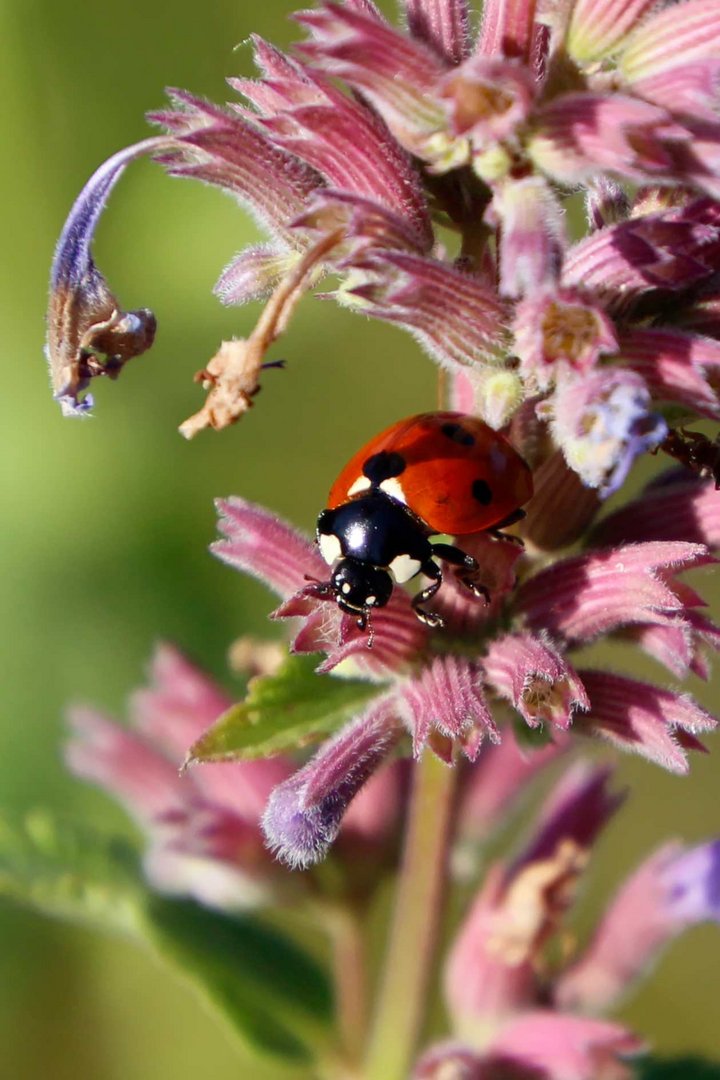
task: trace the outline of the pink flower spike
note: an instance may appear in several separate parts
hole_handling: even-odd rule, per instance
[[[567,35],[567,48],[569,55],[581,63],[598,60],[618,50],[623,44],[628,34],[654,4],[654,0],[591,0],[575,0]]]
[[[558,450],[545,459],[534,472],[534,495],[527,508],[527,513],[521,527],[521,534],[541,550],[552,551],[565,547],[574,542],[586,531],[601,506],[600,496],[597,491],[584,485],[577,473],[567,465],[562,451]]]
[[[659,11],[642,23],[633,34],[620,58],[619,67],[622,74],[628,82],[632,83],[675,67],[718,56],[720,49],[720,7],[707,0],[686,0],[686,2]]]
[[[435,731],[446,738],[454,741],[470,760],[474,761],[485,738],[498,743],[499,735],[482,691],[481,673],[472,661],[449,655],[436,658],[416,676],[404,683],[399,689],[402,702],[402,714],[413,737],[413,753],[417,758]]]
[[[673,624],[686,613],[687,608],[702,602],[696,594],[687,592],[674,578],[678,573],[714,562],[704,546],[680,542],[651,541],[604,551],[592,552],[563,560],[527,580],[518,591],[517,604],[530,626],[572,643],[583,643],[621,627],[640,623]]]
[[[646,1048],[640,1040],[620,1024],[540,1010],[523,1014],[511,1020],[492,1041],[485,1060],[491,1071],[494,1062],[497,1068],[533,1069],[544,1080],[623,1080],[631,1080],[634,1071],[622,1064],[623,1059],[639,1055]]]
[[[546,722],[560,728],[568,728],[576,710],[586,711],[590,705],[582,684],[571,666],[548,640],[527,633],[502,637],[492,643],[482,663],[487,681],[497,694],[511,702],[530,727],[537,727]]]
[[[556,761],[570,747],[569,736],[557,732],[556,741],[545,746],[531,749],[519,746],[512,729],[504,730],[501,742],[487,747],[468,774],[459,809],[460,834],[470,839],[483,839],[508,820],[514,809],[514,804],[523,800],[536,776]]]
[[[500,221],[499,239],[500,251],[500,293],[506,297],[517,298],[553,284],[558,274],[566,239],[563,215],[553,192],[541,177],[528,177],[520,180],[511,180],[501,186],[494,197],[493,208]]]
[[[472,140],[473,146],[481,155],[487,149],[488,143],[510,140],[529,114],[535,93],[535,82],[531,71],[512,61],[476,55],[446,75],[439,85],[439,93],[447,105],[451,130],[457,136],[467,136]]]
[[[535,0],[486,0],[483,9],[481,29],[477,46],[478,53],[488,56],[501,56],[528,61],[533,42],[535,26]]]
[[[232,704],[232,699],[220,690],[210,678],[173,647],[165,644],[156,649],[150,668],[150,685],[135,692],[130,699],[130,715],[134,727],[165,754],[177,766],[184,760],[188,749]],[[213,804],[257,823],[270,791],[288,775],[291,766],[287,760],[277,757],[263,760],[223,764],[200,765],[192,769],[192,784]]]
[[[438,363],[452,371],[458,365],[471,367],[497,360],[500,346],[505,336],[506,309],[493,290],[478,278],[437,260],[401,252],[378,252],[366,260],[367,282],[339,295],[361,313],[399,324],[407,328]]]
[[[439,54],[452,64],[459,64],[467,57],[469,50],[469,16],[467,0],[404,0],[408,29],[413,37],[423,41],[435,48]]]
[[[620,487],[625,480],[635,459],[642,454],[656,449],[667,434],[667,425],[661,415],[652,411],[652,403],[647,385],[637,373],[616,367],[591,370],[585,377],[565,377],[558,386],[553,397],[537,406],[537,415],[549,420],[554,439],[562,450],[568,465],[577,472],[584,484],[599,491],[601,497],[606,498]]]
[[[608,786],[614,770],[606,766],[594,766],[579,760],[566,771],[543,806],[533,828],[532,838],[517,860],[513,872],[517,873],[521,868],[551,858],[565,841],[570,840],[582,851],[589,851],[606,825],[625,800],[625,793],[611,793]]]
[[[149,120],[164,127],[176,137],[171,150],[158,158],[172,175],[195,178],[233,193],[255,217],[261,227],[291,246],[297,245],[297,237],[287,233],[286,224],[300,212],[311,192],[323,183],[316,171],[274,143],[254,125],[226,110],[183,91],[172,89],[169,93],[173,109],[149,114]]]
[[[267,805],[262,824],[267,843],[278,859],[294,869],[305,869],[324,858],[339,831],[344,813],[352,800],[385,758],[400,735],[400,728],[394,719],[391,700],[387,698],[375,704],[361,717],[342,730],[331,740],[325,743],[317,754],[304,767],[274,790]]]
[[[670,137],[675,141],[690,140],[690,133],[673,123],[668,113],[659,107],[632,97],[616,94],[606,96],[588,93],[562,94],[537,111],[534,132],[528,140],[528,153],[537,167],[562,184],[584,183],[601,169],[632,180],[667,178],[674,173],[673,159],[662,141]]]
[[[370,101],[400,144],[412,153],[421,153],[429,137],[443,126],[444,113],[435,93],[437,84],[449,67],[434,49],[397,31],[383,21],[336,3],[325,3],[319,8],[300,12],[294,17],[312,34],[312,40],[302,46],[300,51],[309,58],[315,68],[341,78]]]
[[[682,774],[688,771],[685,749],[704,749],[695,734],[716,729],[717,720],[704,710],[688,695],[680,694],[623,676],[603,671],[582,670],[580,674],[591,701],[590,711],[575,721],[575,730],[598,734],[621,749],[639,754],[661,765],[670,771]]]
[[[179,812],[183,808],[182,783],[178,775],[178,766],[165,757],[154,748],[150,739],[126,729],[93,709],[85,707],[73,707],[69,713],[71,736],[65,751],[66,764],[74,774],[109,791],[120,800],[127,811],[140,825],[147,828],[160,816]]]
[[[655,399],[676,402],[690,407],[695,413],[713,418],[720,418],[720,399],[715,388],[717,384],[720,371],[720,343],[709,338],[673,330],[653,329],[633,329],[621,335],[618,350],[624,365],[643,377]]]
[[[247,247],[236,255],[222,273],[213,290],[224,305],[241,305],[250,301],[265,298],[288,272],[299,256],[293,251],[284,250],[279,244],[263,244]]]
[[[521,369],[524,379],[544,392],[562,375],[569,372],[583,374],[593,369],[601,356],[616,352],[617,340],[614,326],[602,308],[577,290],[548,290],[541,291],[530,289],[530,295],[517,305],[514,326],[515,350],[521,361]]]
[[[327,567],[316,548],[303,536],[265,509],[238,497],[217,500],[219,527],[225,538],[211,544],[211,551],[224,562],[259,579],[286,600],[307,585],[305,575],[323,579],[327,576]]]
[[[628,220],[601,230],[575,244],[566,255],[563,267],[563,283],[569,286],[582,287],[601,295],[611,308],[624,309],[644,293],[658,289],[685,290],[714,275],[720,253],[720,207],[712,200],[701,198],[685,206]]]
[[[713,483],[689,477],[687,473],[674,471],[664,482],[652,484],[645,489],[640,498],[622,507],[601,521],[595,530],[594,539],[596,543],[610,545],[626,540],[632,542],[644,539],[670,541],[685,541],[705,545],[711,549],[720,548],[720,499]]]
[[[415,236],[416,245],[429,250],[432,242],[432,230],[425,198],[417,170],[407,155],[392,137],[383,122],[359,100],[353,100],[309,68],[288,59],[257,37],[255,41],[256,62],[270,71],[267,81],[230,80],[230,84],[255,104],[263,114],[260,121],[248,114],[269,133],[273,141],[312,167],[332,187],[372,200],[402,217]]]
[[[686,928],[707,920],[720,921],[720,842],[716,841],[683,850],[678,844],[665,845],[644,862],[624,884],[612,902],[592,941],[576,963],[559,978],[555,993],[558,1007],[589,1013],[597,1013],[613,1006],[633,988],[667,944]]]
[[[712,124],[717,120],[718,87],[720,78],[720,57],[714,57],[678,65],[634,82],[633,88],[638,95],[674,113],[692,116],[695,121],[702,120]]]
[[[170,758],[178,763],[182,761],[189,747],[232,703],[231,698],[219,689],[206,674],[189,662],[181,652],[169,644],[161,643],[155,650],[150,667],[150,685],[134,692],[130,700],[130,712],[133,724],[146,737],[163,748]]]

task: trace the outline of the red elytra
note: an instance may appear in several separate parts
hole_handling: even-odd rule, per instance
[[[355,454],[341,472],[330,490],[328,509],[337,508],[367,488],[368,461],[380,454],[398,455],[397,476],[379,485],[381,489],[398,498],[434,532],[461,535],[479,532],[502,523],[529,500],[533,492],[531,470],[506,438],[477,418],[459,412],[440,411],[419,414],[395,423],[372,439]]]

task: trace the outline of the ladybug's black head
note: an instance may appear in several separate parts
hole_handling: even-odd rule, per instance
[[[330,584],[340,609],[347,613],[359,616],[364,622],[370,609],[386,606],[393,591],[393,580],[389,572],[351,557],[345,557],[340,559],[333,571]]]

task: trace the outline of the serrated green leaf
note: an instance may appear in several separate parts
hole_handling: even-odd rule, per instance
[[[246,699],[228,710],[191,748],[188,755],[188,763],[262,758],[300,747],[322,736],[333,732],[359,712],[367,702],[380,691],[376,683],[315,674],[316,659],[311,657],[290,657],[276,674],[251,680]]]
[[[0,894],[47,914],[130,936],[152,949],[175,968],[223,1015],[247,1050],[291,1062],[309,1062],[328,1037],[332,1010],[329,980],[317,963],[288,937],[248,916],[225,915],[188,900],[167,899],[152,892],[141,875],[138,854],[127,842],[105,837],[88,827],[56,822],[48,812],[34,812],[18,823],[0,817]]]
[[[639,1065],[637,1075],[639,1080],[720,1080],[720,1063],[714,1063],[698,1058],[683,1057],[674,1059],[647,1059]]]

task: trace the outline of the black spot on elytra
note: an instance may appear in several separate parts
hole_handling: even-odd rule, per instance
[[[472,485],[472,497],[484,506],[488,505],[492,502],[493,494],[491,489],[487,482],[483,479],[476,479]]]
[[[441,426],[441,432],[453,441],[464,446],[473,446],[476,442],[474,436],[463,428],[461,424],[454,422],[447,422]]]
[[[406,469],[406,463],[402,455],[396,452],[381,451],[368,458],[363,466],[363,473],[370,481],[373,486],[378,486],[384,481],[400,475]]]

